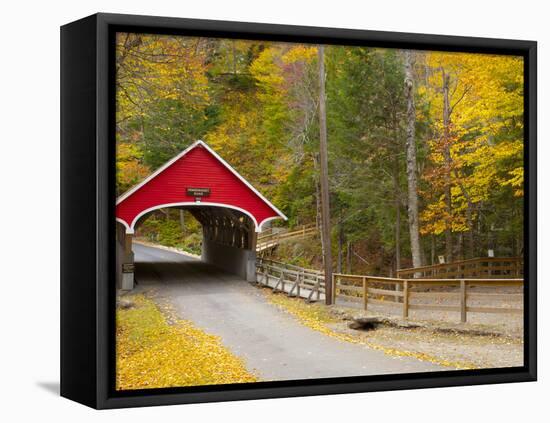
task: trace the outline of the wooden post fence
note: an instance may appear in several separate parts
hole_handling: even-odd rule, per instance
[[[336,300],[336,287],[337,283],[336,278],[334,274],[332,274],[332,289],[330,294],[332,295],[332,299],[331,303],[334,304],[335,304]]]
[[[368,305],[368,281],[367,277],[363,276],[362,280],[363,286],[363,303],[364,309],[366,312]]]
[[[281,263],[271,260],[261,259],[257,261],[258,283],[263,279],[264,285],[270,286],[276,291],[286,292],[290,296],[305,297],[309,302],[316,297],[319,301],[322,293],[329,296],[335,304],[337,298],[343,305],[354,303],[360,308],[371,311],[380,306],[388,306],[384,313],[399,314],[404,319],[409,319],[411,312],[423,311],[427,312],[440,311],[458,313],[463,324],[468,321],[468,313],[492,313],[523,314],[523,279],[495,278],[473,278],[463,277],[458,279],[440,278],[420,278],[410,279],[334,273],[329,280],[328,288],[332,288],[331,293],[327,294],[327,284],[323,279],[323,274],[320,270],[306,269],[294,265]],[[503,286],[513,288],[502,291]],[[442,315],[439,319],[446,319],[448,315]],[[400,289],[395,289],[397,283]]]
[[[466,281],[464,280],[460,280],[460,306],[461,322],[464,323],[467,321],[467,298]]]
[[[409,282],[408,280],[404,280],[403,285],[403,303],[402,316],[404,319],[408,319],[409,311]]]

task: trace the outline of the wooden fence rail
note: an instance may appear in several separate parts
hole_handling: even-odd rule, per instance
[[[523,279],[495,278],[463,278],[459,279],[437,278],[425,278],[409,279],[335,273],[332,280],[333,288],[333,304],[338,299],[359,304],[365,311],[372,305],[385,305],[391,314],[399,314],[405,319],[409,318],[410,310],[455,312],[459,313],[461,322],[467,322],[468,313],[500,313],[523,314]],[[302,297],[309,301],[324,300],[325,290],[324,275],[322,271],[305,268],[259,257],[256,263],[257,283],[279,292],[284,292],[290,296]]]
[[[256,264],[257,284],[273,288],[274,291],[284,292],[291,296],[303,297],[310,301],[314,300],[318,301],[324,297],[325,291],[324,276],[322,272],[312,269],[308,269],[263,258],[258,258]]]
[[[398,278],[408,279],[411,278],[439,278],[443,279],[450,278],[477,278],[488,279],[493,278],[497,279],[510,278],[520,278],[523,274],[523,259],[520,257],[487,257],[483,258],[477,258],[446,263],[419,267],[415,268],[399,269],[397,273]]]
[[[333,303],[338,297],[347,301],[362,303],[364,310],[368,309],[369,304],[378,304],[388,306],[394,310],[400,311],[403,318],[408,319],[410,310],[441,311],[460,312],[460,322],[466,322],[468,313],[500,313],[523,314],[523,308],[518,306],[512,307],[495,307],[494,304],[487,305],[473,304],[472,300],[493,302],[497,300],[504,304],[521,302],[523,298],[523,279],[471,279],[435,279],[429,278],[417,279],[388,278],[357,275],[333,274]],[[508,293],[497,292],[504,287],[512,287],[518,292]],[[485,291],[479,291],[478,287],[483,287]]]
[[[279,243],[295,239],[305,238],[314,235],[317,231],[317,227],[314,225],[305,225],[297,229],[293,229],[292,231],[277,232],[273,232],[271,229],[268,233],[262,234],[258,237],[257,244],[257,251],[262,251],[277,246]]]

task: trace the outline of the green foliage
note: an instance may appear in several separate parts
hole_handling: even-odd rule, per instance
[[[138,229],[137,236],[142,237],[149,241],[158,243],[165,246],[177,248],[191,253],[200,255],[202,242],[202,233],[200,225],[189,213],[184,212],[184,229],[182,229],[178,210],[166,210],[163,212],[155,212],[149,217],[145,219]]]
[[[328,73],[327,84],[328,100],[328,120],[331,160],[331,176],[333,189],[336,194],[333,208],[343,215],[346,238],[352,242],[369,238],[374,235],[381,239],[386,250],[390,251],[395,248],[394,225],[397,208],[402,215],[402,233],[406,233],[406,215],[403,201],[406,188],[404,157],[404,146],[405,106],[403,92],[403,65],[398,51],[367,48],[356,48],[336,47],[327,50]]]

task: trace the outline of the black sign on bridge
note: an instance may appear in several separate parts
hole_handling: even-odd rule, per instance
[[[206,197],[210,196],[210,188],[187,188],[186,191],[187,195],[190,196],[197,198]]]
[[[122,273],[134,273],[135,271],[135,267],[134,263],[123,263],[122,266]]]

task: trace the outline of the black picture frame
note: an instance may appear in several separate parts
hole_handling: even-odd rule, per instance
[[[536,171],[537,43],[532,41],[478,38],[326,28],[111,14],[98,13],[61,27],[61,395],[96,409],[344,393],[533,381],[537,378],[536,243]],[[114,35],[116,31],[192,35],[331,44],[361,45],[447,51],[475,52],[519,55],[524,57],[525,93],[525,264],[524,367],[455,371],[275,382],[183,388],[173,388],[115,392],[114,387],[114,305],[115,301],[114,242],[115,227],[114,156]]]

